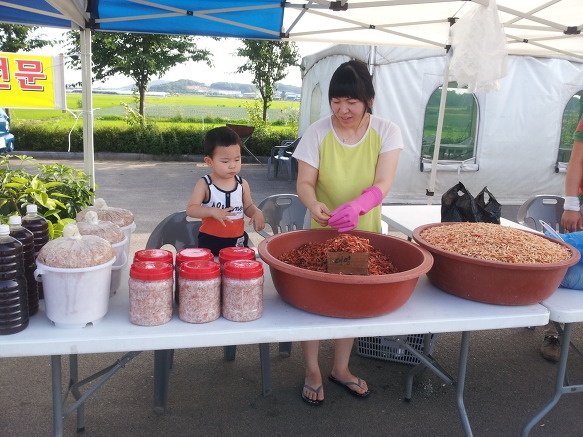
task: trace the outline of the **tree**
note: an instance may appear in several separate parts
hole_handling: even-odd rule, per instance
[[[0,51],[7,52],[29,51],[33,49],[40,48],[47,46],[52,46],[55,42],[48,40],[42,39],[42,35],[34,35],[38,27],[34,27],[21,25],[0,24]]]
[[[92,53],[93,71],[96,79],[101,80],[119,74],[133,79],[139,95],[139,113],[143,118],[144,112],[145,94],[150,80],[155,76],[161,76],[174,66],[190,60],[197,62],[206,61],[207,65],[212,66],[211,55],[208,50],[201,50],[197,48],[194,37],[155,34],[94,32],[92,39]],[[80,37],[79,32],[71,31],[68,36],[68,50],[67,55],[71,56],[71,63],[75,68],[80,68]]]
[[[237,49],[237,55],[248,59],[246,63],[237,69],[237,73],[250,72],[254,75],[253,83],[259,91],[263,104],[263,121],[267,121],[267,110],[273,100],[273,95],[275,91],[275,84],[286,76],[288,67],[297,65],[299,58],[299,51],[296,44],[292,42],[282,41],[275,41],[255,40],[243,39],[243,47]]]

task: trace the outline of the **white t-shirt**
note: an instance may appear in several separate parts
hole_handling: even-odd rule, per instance
[[[353,148],[357,147],[365,141],[370,135],[372,131],[376,131],[381,143],[380,153],[386,152],[396,149],[404,149],[400,128],[394,123],[388,120],[372,115],[371,115],[368,129],[364,136],[358,143],[349,145],[342,143],[333,128],[332,123],[332,116],[325,117],[315,122],[307,128],[296,148],[293,155],[296,159],[301,160],[316,168],[319,168],[320,154],[320,149],[324,140],[330,133],[338,143],[344,147]]]

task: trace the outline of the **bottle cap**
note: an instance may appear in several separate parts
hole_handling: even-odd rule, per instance
[[[256,255],[254,250],[250,248],[244,247],[228,247],[220,250],[219,253],[219,263],[223,264],[228,261],[239,260],[245,259],[248,260],[255,260]]]
[[[0,236],[5,236],[10,234],[10,230],[9,225],[4,224],[0,224]]]
[[[36,213],[38,212],[37,205],[35,204],[28,204],[26,208],[26,212],[29,213]]]
[[[214,261],[202,260],[196,261],[187,261],[180,264],[179,277],[184,279],[203,280],[213,279],[219,277],[221,273],[220,268],[220,264]]]
[[[22,224],[22,220],[21,216],[17,215],[13,215],[9,216],[9,225],[20,225]]]
[[[168,250],[162,249],[143,249],[135,252],[134,257],[134,262],[141,261],[159,261],[169,263],[171,266],[173,263],[173,253]]]
[[[176,253],[176,265],[179,266],[184,262],[202,260],[213,261],[214,257],[210,249],[204,248],[186,248],[181,250]]]
[[[157,280],[162,280],[172,278],[174,273],[172,265],[166,262],[158,261],[139,261],[133,263],[130,268],[130,278],[141,280],[148,280],[152,281]]]
[[[224,264],[223,275],[230,278],[237,279],[250,279],[257,278],[263,276],[263,266],[261,262],[256,260],[236,260],[232,261],[228,261]]]

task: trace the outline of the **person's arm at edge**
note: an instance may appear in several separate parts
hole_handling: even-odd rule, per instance
[[[302,202],[310,212],[313,219],[321,226],[327,226],[330,213],[328,207],[317,199],[315,189],[318,176],[318,169],[301,160],[298,160],[298,174],[296,186],[297,194]]]
[[[583,142],[575,140],[573,146],[567,169],[565,181],[565,196],[577,197],[579,193],[579,189],[581,182],[583,179]],[[583,219],[579,210],[575,211],[565,210],[562,216],[562,224],[566,231],[577,231],[583,229]]]

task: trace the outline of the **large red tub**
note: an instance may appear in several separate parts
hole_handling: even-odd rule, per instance
[[[354,231],[350,234],[369,239],[371,245],[388,256],[400,272],[384,275],[344,275],[312,271],[287,264],[277,259],[284,253],[297,248],[303,244],[313,242],[322,242],[339,235],[336,230],[299,230],[274,235],[262,241],[257,248],[262,259],[269,267],[276,290],[284,301],[300,309],[321,315],[350,318],[372,317],[388,313],[401,307],[409,298],[413,292],[419,277],[424,274],[431,268],[433,260],[429,252],[417,245],[401,238],[370,232]]]

